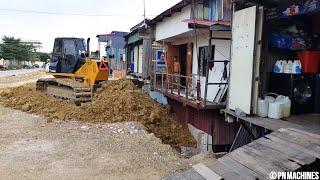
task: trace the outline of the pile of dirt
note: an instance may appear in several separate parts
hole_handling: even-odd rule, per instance
[[[0,101],[6,106],[32,113],[44,115],[50,119],[77,120],[87,122],[113,122],[134,121],[142,123],[146,127],[149,132],[153,133],[165,143],[168,144],[177,149],[181,146],[195,147],[196,143],[192,136],[187,129],[176,121],[174,115],[170,113],[169,107],[158,104],[144,92],[136,87],[130,80],[122,79],[123,80],[109,81],[101,87],[101,90],[95,94],[91,103],[86,103],[81,106],[77,106],[72,102],[52,97],[44,94],[35,90],[35,85],[24,86],[10,89],[11,90],[0,93]]]

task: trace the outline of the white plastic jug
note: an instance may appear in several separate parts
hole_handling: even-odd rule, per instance
[[[272,93],[270,93],[266,95],[265,98],[269,103],[272,102],[274,102],[276,98],[270,95],[272,94],[276,96],[277,96],[279,95]]]
[[[280,95],[276,98],[275,102],[278,102],[282,104],[282,116],[285,117],[289,117],[290,115],[291,105],[291,101],[289,97],[281,95]]]
[[[268,115],[269,105],[269,101],[267,99],[263,99],[259,98],[258,100],[257,115],[261,117],[267,117]]]
[[[285,61],[283,64],[284,69],[284,73],[291,74],[292,72],[292,68],[293,62],[289,60],[290,61]]]
[[[302,70],[302,68],[301,61],[299,60],[294,60],[293,64],[292,65],[292,73],[295,74],[301,74]]]
[[[274,72],[277,73],[283,73],[284,71],[284,66],[283,65],[284,61],[283,60],[280,60],[276,61],[276,63],[274,67]]]
[[[282,109],[283,105],[279,102],[270,102],[269,104],[268,117],[270,118],[277,119],[281,119],[282,117]]]

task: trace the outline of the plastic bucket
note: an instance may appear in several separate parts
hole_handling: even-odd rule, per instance
[[[301,62],[302,68],[302,72],[307,73],[318,73],[319,71],[320,55],[320,51],[300,51],[302,52],[298,52],[298,57]]]

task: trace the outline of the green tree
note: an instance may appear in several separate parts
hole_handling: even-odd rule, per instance
[[[47,62],[47,59],[50,59],[51,57],[48,53],[40,52],[38,54],[40,61],[45,62]]]
[[[37,56],[37,55],[35,52],[35,48],[33,45],[33,44],[22,43],[20,39],[19,38],[17,39],[13,37],[5,36],[2,39],[3,44],[0,44],[0,56],[4,58],[5,59],[11,60],[28,61],[32,61],[36,60]]]

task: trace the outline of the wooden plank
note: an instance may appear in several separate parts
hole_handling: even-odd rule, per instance
[[[320,135],[319,134],[309,133],[309,132],[298,129],[292,128],[287,128],[287,130],[292,131],[303,134],[307,136],[308,136],[318,139],[320,142]],[[320,132],[320,129],[319,130]]]
[[[237,118],[240,120],[245,121],[270,130],[275,131],[282,128],[287,128],[294,129],[302,131],[308,131],[319,134],[320,133],[320,129],[318,132],[315,132],[314,127],[308,127],[311,125],[305,124],[303,125],[294,123],[292,122],[286,121],[279,119],[264,118],[255,116],[250,116],[240,117],[236,116],[234,111],[225,109],[222,111]]]
[[[192,168],[189,169],[181,174],[184,176],[187,180],[205,180],[203,177]]]
[[[320,160],[320,151],[317,152],[312,150],[314,148],[311,146],[307,147],[307,148],[298,144],[294,142],[288,141],[284,139],[280,138],[276,136],[271,133],[272,134],[268,134],[266,137],[272,140],[280,143],[292,148],[296,149],[301,150],[306,153],[313,156],[319,158]]]
[[[248,148],[251,148],[252,151],[262,156],[266,159],[271,162],[277,166],[283,167],[289,171],[294,171],[300,168],[301,167],[298,163],[290,161],[288,156],[285,155],[279,152],[256,143],[250,143]]]
[[[172,175],[164,178],[162,179],[164,180],[188,180],[180,173],[182,172],[177,172]]]
[[[262,177],[268,178],[271,171],[280,172],[285,171],[283,168],[276,166],[270,162],[264,159],[264,158],[250,150],[251,149],[246,149],[247,145],[243,147],[238,149],[234,151],[227,155],[229,156],[233,159],[237,161],[253,171],[254,171],[262,175],[264,176]]]
[[[195,165],[194,164],[193,169],[197,172],[203,177],[205,178],[203,179],[210,180],[218,180],[222,179],[222,177],[214,172],[203,164],[201,163]]]
[[[241,174],[241,177],[244,177],[244,179],[249,180],[255,180],[257,179],[262,180],[267,179],[262,176],[263,175],[258,174],[251,170],[234,160],[228,156],[224,156],[224,157],[218,159],[218,161],[225,165],[226,166],[233,170],[239,174]]]
[[[290,157],[290,159],[300,164],[305,165],[311,164],[311,163],[315,161],[315,157],[306,154],[299,150],[293,149],[289,147],[266,138],[261,138],[256,140],[255,139],[255,143],[262,144],[270,148],[280,152]]]
[[[284,129],[286,128],[282,128],[278,130],[278,132],[283,133],[301,140],[302,141],[306,141],[320,145],[320,139],[315,137],[310,136],[305,134],[300,133],[296,131],[293,131],[288,128]]]
[[[215,161],[211,161],[207,163],[205,163],[205,165],[216,173],[218,174],[224,179],[232,180],[245,179],[244,177],[243,177],[239,174],[235,172],[231,169],[226,166],[220,162],[216,160]]]
[[[223,111],[244,121],[254,124],[258,126],[263,127],[270,130],[275,131],[281,128],[293,127],[296,128],[303,129],[303,126],[302,126],[285,121],[268,118],[263,118],[254,116],[254,117],[247,116],[243,117],[240,117],[236,116],[234,111],[228,110],[223,110]]]
[[[304,140],[298,137],[292,136],[282,132],[280,132],[276,131],[272,133],[272,135],[287,141],[293,143],[306,147],[311,150],[315,152],[316,152],[320,153],[320,145],[307,141]]]

